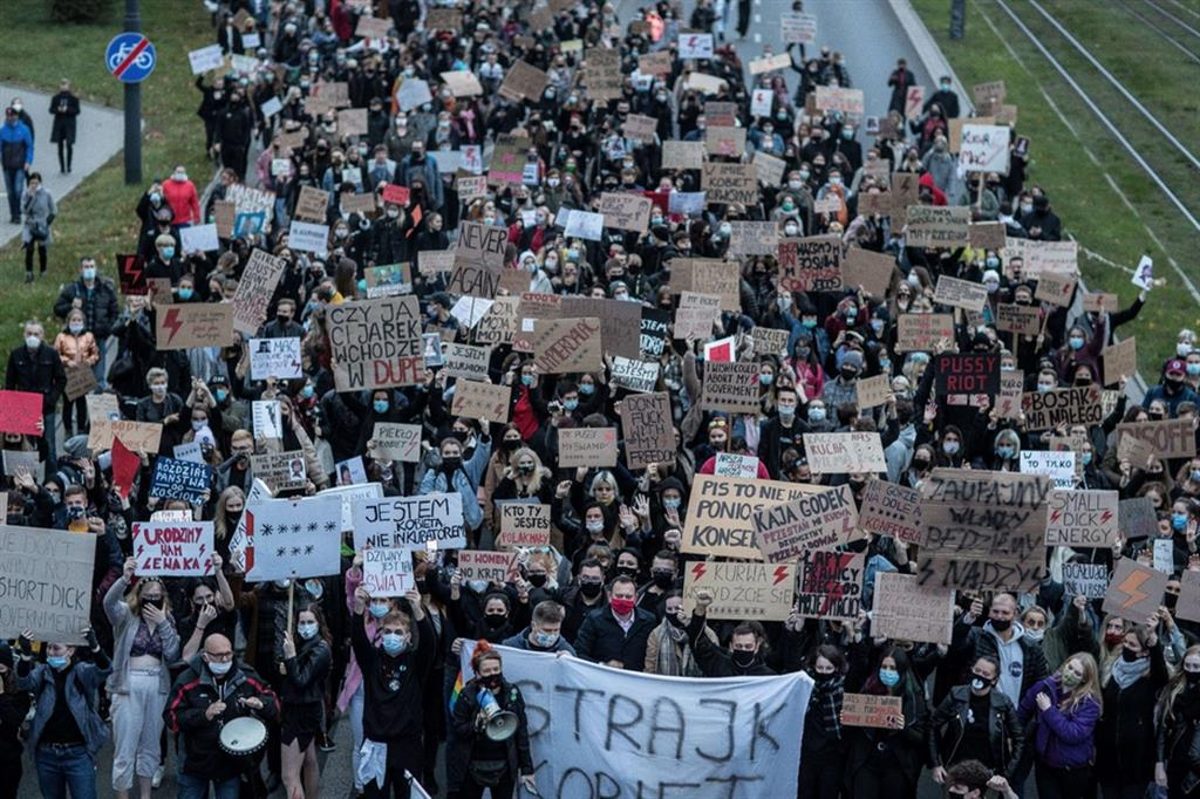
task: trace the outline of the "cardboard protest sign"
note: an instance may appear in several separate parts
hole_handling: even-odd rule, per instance
[[[701,169],[704,162],[704,143],[699,141],[666,140],[662,144],[662,169]]]
[[[1120,528],[1126,538],[1131,540],[1155,536],[1158,531],[1157,516],[1153,502],[1148,495],[1119,501],[1118,508],[1118,515]]]
[[[935,391],[951,405],[976,404],[977,399],[994,397],[1000,389],[1000,356],[995,353],[943,353],[935,357]]]
[[[224,56],[220,44],[214,44],[187,52],[192,75],[201,75],[212,70],[221,69],[224,65]]]
[[[39,451],[2,450],[0,454],[3,465],[3,474],[7,476],[13,476],[28,472],[39,483],[44,482],[46,465],[41,459]]]
[[[841,271],[842,249],[840,240],[835,236],[820,236],[818,237],[781,239],[778,246],[779,285],[781,289],[794,292],[825,291],[842,291],[843,279]]]
[[[728,476],[752,479],[758,476],[760,462],[757,457],[724,452],[716,454],[713,474],[720,476]]]
[[[904,172],[892,173],[889,193],[891,197],[890,204],[890,214],[893,232],[898,233],[908,220],[908,209],[918,203],[919,197],[919,179],[917,174]]]
[[[780,158],[761,151],[755,151],[752,162],[755,167],[758,180],[768,186],[776,186],[780,185],[787,170],[787,162]]]
[[[146,277],[144,271],[145,264],[142,256],[134,254],[117,254],[115,258],[121,294],[128,296],[133,295],[145,295],[147,291]]]
[[[1175,618],[1190,621],[1200,621],[1200,572],[1189,570],[1182,571],[1181,578],[1181,588],[1175,611]]]
[[[1064,589],[1064,596],[1068,598],[1081,595],[1091,599],[1102,599],[1107,592],[1109,580],[1107,566],[1102,563],[1068,563],[1063,564],[1062,569]],[[1178,607],[1176,617],[1183,618],[1178,612]]]
[[[969,235],[970,247],[978,249],[987,249],[999,251],[1005,246],[1005,236],[1006,228],[1004,222],[972,222],[969,227]]]
[[[586,467],[609,468],[616,466],[617,454],[617,441],[616,428],[612,427],[595,428],[585,427],[563,428],[558,430],[559,448],[559,466],[564,468],[573,467]]]
[[[294,216],[300,219],[309,220],[323,224],[327,218],[329,206],[329,192],[313,186],[303,185],[297,198]]]
[[[535,361],[541,374],[557,374],[601,371],[603,367],[602,329],[598,318],[589,317],[580,319],[538,320],[534,324],[535,344]]]
[[[903,715],[903,697],[845,693],[843,699],[843,703],[840,717],[842,725],[848,727],[867,727],[885,729],[894,728],[892,720]]]
[[[715,126],[710,123],[704,132],[706,152],[711,155],[731,157],[740,157],[746,150],[746,132],[744,128],[728,126]]]
[[[464,97],[479,96],[484,94],[483,88],[475,75],[467,69],[439,73],[440,77],[455,97]]]
[[[1057,488],[1051,491],[1048,501],[1048,515],[1045,540],[1045,546],[1098,547],[1110,547],[1119,535],[1118,525],[1119,494],[1115,491],[1089,490],[1066,490]]]
[[[286,261],[257,248],[252,252],[238,285],[232,304],[234,308],[233,321],[233,329],[244,334],[253,335],[264,322],[269,304],[280,279],[286,267]]]
[[[1011,303],[999,303],[997,307],[997,330],[1003,332],[1010,332],[1028,336],[1037,336],[1041,331],[1041,316],[1040,309],[1036,306]]]
[[[959,165],[967,173],[993,173],[1007,175],[1009,170],[1009,149],[1011,130],[1007,125],[981,125],[963,124],[959,153]]]
[[[658,122],[656,118],[638,114],[628,114],[621,129],[625,137],[638,141],[651,143],[655,141]]]
[[[475,332],[475,338],[476,342],[493,344],[506,343],[511,343],[520,323],[520,318],[518,310],[520,299],[517,297],[503,296],[495,299],[492,305],[479,320]]]
[[[604,226],[607,227],[643,233],[647,232],[652,203],[649,198],[629,193],[606,192],[601,194],[599,212],[604,216]]]
[[[500,532],[496,540],[496,546],[502,549],[521,547],[548,546],[551,532],[551,509],[549,505],[536,503],[514,502],[505,502],[500,505],[501,513]]]
[[[824,112],[838,111],[847,116],[860,117],[864,114],[864,94],[863,90],[826,86],[818,86],[815,93],[815,100],[816,108]]]
[[[771,563],[792,562],[811,550],[828,549],[844,545],[857,538],[856,530],[858,515],[854,499],[847,484],[833,488],[819,488],[816,492],[798,497],[787,503],[771,505],[755,512],[753,516],[755,539],[764,559]]]
[[[506,424],[509,418],[511,389],[505,386],[497,386],[490,383],[459,379],[455,385],[455,391],[451,411],[453,415]]]
[[[907,209],[906,245],[914,247],[945,247],[952,248],[969,246],[969,236],[970,210],[967,206],[948,206],[914,205]]]
[[[738,255],[774,255],[777,251],[779,237],[777,223],[770,221],[733,221],[731,225],[731,230],[729,242],[729,252]]]
[[[307,467],[303,451],[296,450],[284,452],[271,452],[251,455],[251,468],[255,479],[260,479],[277,495],[283,491],[305,488],[308,481]]]
[[[805,433],[803,437],[805,451],[811,470],[814,474],[837,473],[874,473],[887,471],[882,449],[880,435],[876,432],[859,431],[844,433]]]
[[[856,383],[856,402],[860,410],[870,409],[887,403],[892,396],[890,385],[890,374],[880,374],[865,378],[859,378]]]
[[[1062,307],[1067,307],[1071,305],[1077,280],[1074,276],[1049,272],[1043,272],[1038,278],[1035,294],[1035,300],[1044,301]]]
[[[1032,431],[1051,429],[1063,424],[1092,426],[1100,424],[1103,419],[1099,388],[1093,385],[1058,389],[1045,392],[1026,392],[1023,396],[1022,404],[1026,419],[1026,429]]]
[[[693,562],[685,569],[683,594],[684,610],[689,613],[694,612],[696,591],[705,590],[711,594],[712,602],[706,609],[706,617],[712,621],[753,619],[760,621],[781,621],[788,618],[793,604],[796,576],[796,565],[773,566],[761,563],[707,562]]]
[[[1117,385],[1123,379],[1137,374],[1137,345],[1135,337],[1130,337],[1103,349],[1102,353],[1103,379],[1105,385]]]
[[[234,306],[229,303],[187,303],[183,304],[156,306],[156,345],[159,350],[179,350],[208,347],[225,347],[235,343],[233,326]]]
[[[672,291],[688,291],[719,297],[721,310],[736,312],[740,310],[740,268],[738,262],[715,259],[695,258],[681,259],[671,260],[671,281]]]
[[[980,283],[951,277],[944,274],[938,277],[934,299],[935,303],[977,312],[982,310],[987,301],[987,289]]]
[[[425,366],[421,341],[421,313],[416,297],[406,295],[354,301],[329,307],[327,316],[334,377],[338,392],[415,385],[423,381]]]
[[[689,498],[681,551],[717,556],[761,560],[762,553],[755,540],[755,512],[763,507],[783,504],[825,490],[821,486],[759,479],[751,480],[721,476],[697,474]]]
[[[563,296],[561,300],[561,317],[565,319],[595,317],[600,320],[602,345],[605,353],[631,358],[640,358],[640,328],[642,316],[642,308],[640,303],[610,299],[570,296]]]
[[[1117,425],[1118,447],[1123,439],[1128,436],[1143,441],[1151,446],[1155,455],[1161,458],[1171,459],[1178,458],[1190,458],[1196,455],[1195,438],[1190,419],[1170,419],[1138,423],[1122,423]]]
[[[736,204],[751,207],[758,202],[757,170],[753,164],[714,162],[705,161],[702,166],[701,188],[705,193],[707,205]]]
[[[1000,386],[998,394],[996,395],[995,408],[998,417],[1002,419],[1013,419],[1018,418],[1021,411],[1022,401],[1024,390],[1024,373],[1020,370],[1006,370],[1002,369],[1000,373]]]
[[[441,30],[446,31],[456,31],[462,28],[462,10],[457,8],[436,7],[427,9],[425,24],[427,29],[431,31]]]
[[[685,291],[681,293],[675,319],[673,337],[678,340],[692,341],[698,339],[707,340],[712,334],[713,326],[721,312],[720,297]]]
[[[881,571],[875,571],[875,585],[872,600],[872,634],[897,640],[950,645],[952,639],[954,590],[950,589],[938,590],[920,586],[918,577],[896,572]]]
[[[90,625],[93,567],[97,545],[95,535],[17,526],[1,526],[0,531],[0,552],[4,553],[4,571],[14,588],[0,595],[0,637],[12,640],[29,630],[34,640],[75,645],[84,644],[83,630]],[[18,582],[21,590],[14,590]]]
[[[810,618],[838,619],[848,621],[856,619],[860,610],[865,570],[865,553],[855,553],[820,551],[813,550],[804,552],[798,565],[798,577],[796,587],[796,611],[799,616]]]
[[[1155,614],[1162,603],[1169,575],[1140,564],[1132,558],[1120,558],[1116,563],[1102,606],[1103,612],[1141,623]]]
[[[539,101],[548,81],[547,73],[523,60],[518,60],[513,62],[498,90],[500,95],[516,101],[526,100]]]
[[[91,392],[99,386],[93,368],[85,364],[65,367],[66,379],[67,377],[64,393],[67,399],[72,401]]]
[[[159,452],[162,430],[161,423],[143,423],[120,420],[114,421],[104,418],[92,417],[88,437],[88,448],[94,452],[111,449],[114,436],[119,436],[123,444],[131,451],[152,454]]]
[[[514,553],[510,552],[485,550],[464,550],[458,553],[457,567],[465,580],[480,580],[500,585],[519,576]]]
[[[420,461],[421,425],[380,422],[375,422],[371,440],[376,445],[371,455],[378,459],[415,463]]]
[[[759,409],[759,391],[757,383],[759,368],[756,362],[705,362],[701,407],[707,410],[722,410],[734,413],[756,413]]]
[[[752,76],[756,76],[770,72],[789,69],[792,63],[790,55],[786,53],[779,54],[752,59],[749,63],[749,69]]]
[[[353,529],[355,550],[361,552],[365,547],[422,550],[429,548],[428,542],[439,549],[461,549],[467,545],[463,516],[462,497],[457,493],[430,493],[415,497],[390,497],[354,500],[352,507]]]
[[[1044,541],[1050,481],[1047,477],[989,471],[944,469],[935,469],[922,485],[922,517],[927,537],[918,563],[917,576],[922,587],[1022,591],[1032,590],[1046,576]]]
[[[755,327],[750,334],[754,341],[754,355],[770,355],[779,357],[786,355],[787,343],[790,334],[789,330],[761,327]]]
[[[206,464],[186,461],[160,455],[155,461],[148,492],[148,496],[160,499],[181,499],[195,505],[202,504],[205,500],[205,494],[210,492],[212,483],[212,469]]]
[[[507,233],[506,229],[475,222],[463,222],[460,228],[460,235],[455,251],[454,269],[448,288],[451,293],[486,298],[494,298],[498,284],[500,271],[504,265],[504,254],[507,243]]]
[[[658,381],[660,364],[656,362],[630,359],[617,356],[612,359],[611,368],[611,379],[614,386],[636,392],[648,393],[654,391]]]
[[[908,86],[906,93],[905,105],[903,115],[907,119],[915,119],[920,117],[925,98],[925,88],[922,86]]]
[[[85,395],[85,400],[89,419],[93,422],[98,419],[106,419],[112,421],[121,420],[121,415],[116,394],[107,393]]]
[[[1119,299],[1117,295],[1112,293],[1089,293],[1084,294],[1082,300],[1084,311],[1095,312],[1107,311],[1111,313],[1117,311],[1119,307]]]
[[[459,377],[466,379],[488,381],[488,368],[491,352],[491,347],[470,345],[452,342],[447,345],[445,360],[445,371],[448,376]]]
[[[679,44],[679,59],[711,59],[713,55],[713,44],[714,38],[712,34],[685,33],[680,35]]]
[[[783,13],[780,19],[782,38],[785,43],[812,44],[816,42],[817,30],[817,19],[815,15],[798,12]]]
[[[870,478],[864,489],[858,519],[858,529],[878,535],[893,537],[905,543],[920,545],[924,543],[925,531],[921,521],[921,498],[918,490],[875,478]]]
[[[952,346],[955,341],[953,316],[949,314],[903,313],[897,317],[897,352],[930,351],[940,346]]]
[[[132,529],[132,544],[136,564],[134,574],[139,577],[196,577],[213,575],[214,571],[212,555],[215,551],[213,521],[164,522],[152,521],[134,523]]]
[[[413,572],[412,551],[407,549],[372,548],[363,552],[363,586],[370,597],[396,597],[403,596],[415,587]]]
[[[249,345],[252,380],[265,380],[272,377],[282,380],[303,378],[300,353],[301,343],[300,337],[251,339]]]
[[[1076,481],[1076,452],[1069,451],[1021,450],[1020,455],[1020,472],[1028,474],[1039,474],[1050,478],[1053,487],[1057,489],[1072,489]]]
[[[895,256],[879,253],[852,246],[846,253],[841,263],[842,280],[845,287],[854,288],[862,287],[867,295],[880,299],[884,298],[896,267]]]
[[[671,54],[666,50],[643,54],[638,56],[638,71],[644,74],[655,75],[669,75],[672,69],[672,63]]]
[[[620,411],[622,433],[624,440],[626,466],[632,470],[644,469],[649,463],[662,463],[673,460],[675,456],[675,430],[673,424],[669,395],[663,391],[658,393],[629,395],[622,400]]]

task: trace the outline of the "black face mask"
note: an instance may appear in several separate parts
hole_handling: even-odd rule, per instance
[[[445,472],[452,473],[460,468],[462,464],[462,459],[459,457],[443,457],[442,462],[442,467]]]
[[[1173,611],[1175,609],[1178,599],[1178,594],[1165,593],[1163,600],[1164,604],[1168,609]]]
[[[1128,663],[1133,663],[1140,659],[1140,654],[1133,651],[1127,647],[1122,647],[1122,660]]]
[[[630,577],[635,577],[638,571],[637,567],[622,566],[618,566],[615,571],[617,575],[622,575]]]
[[[666,617],[668,623],[677,628],[681,629],[685,626],[684,622],[675,613],[667,612]]]
[[[147,599],[142,602],[143,607],[152,607],[156,609],[162,609],[164,605],[164,599]]]
[[[843,367],[840,371],[841,377],[846,380],[852,380],[858,376],[858,370],[851,367]]]
[[[992,629],[997,632],[1005,632],[1012,626],[1012,620],[1003,620],[991,619],[990,621]]]
[[[603,589],[603,583],[580,583],[579,588],[581,594],[589,600],[594,599],[599,596]]]
[[[663,590],[669,589],[674,584],[674,573],[667,571],[657,571],[652,574],[652,578],[655,586]]]
[[[1193,689],[1200,686],[1200,672],[1196,672],[1184,671],[1187,687]]]
[[[481,677],[480,680],[481,684],[494,692],[498,690],[502,687],[502,676],[498,674],[487,677]]]
[[[732,654],[733,664],[741,668],[747,668],[753,664],[756,658],[756,653],[752,651],[740,650],[735,650]]]
[[[502,448],[506,451],[514,451],[520,448],[522,441],[518,439],[513,440],[507,439],[502,440]]]
[[[495,630],[502,628],[507,623],[507,616],[500,614],[486,614],[484,617],[485,623],[488,628]]]
[[[548,578],[546,574],[531,574],[527,576],[527,580],[532,586],[540,588],[546,585]]]

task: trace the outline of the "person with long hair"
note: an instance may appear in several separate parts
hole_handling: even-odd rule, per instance
[[[1098,665],[1089,653],[1076,653],[1069,657],[1057,672],[1035,683],[1025,694],[1020,704],[1018,714],[1023,725],[1033,724],[1033,751],[1035,763],[1035,778],[1039,799],[1075,799],[1086,795],[1091,783],[1095,753],[1095,731],[1102,712],[1102,702]]]
[[[213,518],[214,536],[214,545],[218,552],[228,563],[230,542],[237,529],[245,504],[245,492],[239,487],[235,485],[230,485],[219,494]]]
[[[17,690],[13,651],[6,642],[0,642],[0,773],[5,776],[0,782],[0,799],[17,799],[23,770],[22,761],[23,748],[21,730],[31,704],[31,697],[29,692]]]
[[[805,799],[838,799],[845,755],[846,731],[841,722],[845,677],[848,667],[845,656],[840,648],[831,644],[821,644],[809,656],[805,669],[813,679],[813,688],[810,694],[801,749],[798,797]]]
[[[114,651],[113,668],[105,684],[111,697],[114,747],[112,774],[113,789],[119,799],[128,799],[136,774],[140,797],[150,799],[154,774],[159,767],[160,753],[159,740],[164,721],[163,714],[171,684],[168,666],[180,658],[180,643],[166,590],[161,580],[149,576],[132,583],[137,560],[131,557],[125,561],[122,576],[113,582],[103,599],[105,613],[113,628]]]
[[[1193,645],[1186,650],[1181,668],[1173,675],[1160,695],[1155,710],[1157,760],[1155,764],[1154,779],[1158,788],[1167,790],[1168,799],[1182,799],[1191,795],[1200,781],[1200,645]]]
[[[1124,636],[1121,658],[1113,663],[1109,674],[1102,682],[1102,699],[1105,710],[1097,728],[1097,772],[1104,799],[1142,799],[1153,776],[1154,748],[1154,701],[1168,680],[1168,669],[1163,653],[1163,647],[1157,632],[1158,618],[1156,614],[1147,625],[1135,625]]]
[[[290,631],[285,631],[282,646],[286,675],[281,687],[280,698],[283,710],[280,739],[281,745],[281,776],[289,799],[319,799],[320,770],[317,760],[316,740],[324,728],[324,696],[332,662],[331,637],[319,605],[311,604],[298,612],[295,623],[299,646]]]
[[[925,758],[925,738],[928,721],[928,710],[925,699],[906,652],[897,646],[882,650],[876,671],[868,677],[860,690],[864,694],[902,698],[902,712],[889,718],[889,727],[880,729],[865,727],[852,728],[848,736],[848,750],[845,773],[847,794],[857,799],[891,799],[895,797],[915,797],[919,777]]]

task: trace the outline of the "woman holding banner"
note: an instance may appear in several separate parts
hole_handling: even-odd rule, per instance
[[[122,576],[114,582],[104,597],[105,613],[113,627],[114,639],[113,669],[105,684],[111,697],[114,747],[112,777],[113,789],[119,799],[129,799],[136,773],[140,799],[150,799],[152,780],[161,760],[159,740],[163,725],[163,712],[171,685],[167,666],[180,658],[180,643],[164,585],[158,578],[149,577],[133,582],[136,559],[131,557],[125,561]]]

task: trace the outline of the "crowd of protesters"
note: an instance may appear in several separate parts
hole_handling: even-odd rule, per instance
[[[791,68],[752,76],[744,63],[764,54],[745,42],[750,2],[647,5],[622,22],[612,5],[585,0],[540,8],[487,1],[429,9],[416,1],[232,2],[213,11],[214,36],[231,66],[197,79],[207,151],[220,173],[212,188],[171,164],[133,210],[141,227],[124,249],[143,257],[146,278],[168,279],[170,299],[122,294],[102,255],[84,259],[52,309],[61,330],[30,321],[8,363],[5,387],[43,395],[43,436],[4,433],[3,450],[36,452],[41,469],[16,468],[6,495],[8,525],[88,531],[97,537],[91,621],[83,646],[18,638],[0,647],[0,797],[17,796],[25,766],[46,797],[150,796],[173,758],[180,797],[260,795],[283,784],[290,799],[320,794],[319,751],[354,763],[356,791],[407,797],[406,770],[429,790],[467,798],[537,788],[519,690],[502,675],[503,649],[477,648],[472,679],[450,705],[464,639],[585,659],[617,668],[693,679],[806,671],[813,680],[800,761],[772,766],[799,770],[799,797],[914,797],[924,771],[954,796],[1093,797],[1187,796],[1200,780],[1200,626],[1174,617],[1183,571],[1199,570],[1200,458],[1130,460],[1117,457],[1116,423],[1200,418],[1200,347],[1186,329],[1138,406],[1121,390],[1101,424],[1053,432],[1082,438],[1077,487],[1152,499],[1160,537],[1175,542],[1167,591],[1152,617],[1106,615],[1099,600],[1064,593],[1063,563],[1152,562],[1153,539],[1122,537],[1114,547],[1046,550],[1049,575],[1032,593],[957,591],[949,645],[876,637],[867,607],[856,620],[708,621],[709,592],[684,612],[683,564],[705,556],[680,552],[693,480],[722,452],[756,457],[761,479],[848,487],[858,502],[870,477],[918,489],[938,467],[1017,472],[1020,451],[1046,449],[1048,436],[993,405],[947,405],[932,389],[931,351],[898,351],[899,316],[948,311],[933,300],[941,275],[979,283],[988,295],[981,315],[955,314],[955,339],[936,348],[999,354],[1002,370],[1022,369],[1027,392],[1101,384],[1100,353],[1149,300],[1144,290],[1120,311],[1083,312],[1038,300],[1021,258],[1003,249],[913,247],[889,213],[861,212],[866,195],[889,192],[893,172],[919,175],[918,204],[969,206],[973,220],[1002,222],[1007,238],[1058,242],[1062,227],[1045,189],[1026,182],[1026,156],[1013,141],[1009,172],[961,179],[950,143],[952,121],[967,112],[947,77],[918,109],[905,108],[913,76],[902,60],[891,75],[861,75],[831,47],[789,46]],[[740,309],[722,311],[709,338],[735,337],[738,359],[757,363],[759,412],[734,414],[701,409],[705,342],[669,339],[656,360],[678,437],[674,457],[641,469],[560,467],[558,430],[622,425],[611,373],[540,374],[531,355],[504,343],[492,348],[488,379],[511,391],[506,423],[452,415],[456,379],[434,366],[415,387],[338,392],[330,359],[328,310],[366,297],[368,267],[407,262],[426,331],[448,342],[475,342],[445,275],[418,269],[422,254],[453,249],[461,223],[480,222],[506,231],[505,269],[528,273],[528,292],[621,300],[674,314],[673,261],[725,257],[740,264]],[[281,403],[283,450],[305,452],[308,495],[344,481],[334,465],[357,457],[386,496],[458,491],[472,548],[492,548],[500,523],[496,500],[529,499],[552,507],[552,545],[521,550],[519,574],[504,584],[463,580],[453,551],[414,552],[415,589],[404,598],[371,598],[363,588],[362,555],[347,544],[342,576],[248,583],[230,546],[254,484],[251,456],[269,444],[252,425],[252,400]],[[251,380],[246,338],[229,347],[158,350],[155,304],[229,303],[255,247],[287,262],[257,337],[301,339],[303,378]],[[733,222],[766,220],[784,237],[827,236],[895,259],[885,291],[793,292],[781,289],[774,255],[730,255]],[[707,159],[743,162],[762,152],[786,162],[779,180],[759,180],[757,201],[679,212],[670,196],[702,191],[700,169],[663,169],[664,142],[704,140],[708,102],[734,103],[749,152]],[[184,510],[215,525],[217,575],[206,578],[135,578],[130,528],[160,510]],[[94,368],[98,393],[115,394],[122,417],[162,425],[160,452],[145,452],[131,495],[115,489],[111,453],[89,449],[87,399],[65,397],[68,369]],[[12,215],[30,214],[27,271],[37,244],[44,272],[53,200],[38,198],[32,133],[10,106],[0,136]],[[219,252],[184,252],[181,230],[207,222],[239,183],[275,194],[264,228],[221,240]],[[804,433],[877,431],[886,455],[886,473],[813,474],[805,454]],[[214,476],[203,503],[160,499],[147,490],[154,458],[194,441]],[[605,228],[599,241],[567,236],[561,223],[572,210],[594,211],[603,192],[628,192],[653,200],[644,233]],[[530,166],[521,183],[490,183],[484,197],[460,198],[464,148],[480,146],[484,163],[498,143],[519,143]],[[812,111],[813,92],[874,81],[892,87],[890,107],[864,110],[887,123],[867,131],[864,118]],[[327,190],[325,252],[289,247],[288,229],[304,186]],[[845,692],[902,698],[889,728],[849,727],[840,722]],[[245,715],[262,720],[271,732],[262,760],[230,756],[218,743],[221,726]],[[874,570],[914,573],[920,548],[872,534],[847,548],[866,552]],[[419,423],[422,453],[416,464],[382,457],[373,437],[377,423]],[[367,132],[343,136],[336,109],[306,110],[319,85],[346,83],[350,107],[367,110]],[[620,88],[607,99],[591,99],[582,62],[595,48],[616,50]],[[481,736],[484,689],[521,717],[522,731],[502,744]],[[540,97],[516,99],[497,90],[517,60],[549,76]],[[998,305],[1036,308],[1041,335],[997,332]],[[857,407],[856,385],[880,373],[890,379],[891,399],[876,408]],[[715,33],[712,59],[680,59],[680,31]],[[756,329],[787,331],[785,354],[753,354]],[[425,81],[431,99],[402,111],[396,95],[405,80]],[[373,741],[392,742],[377,780],[361,780]],[[442,73],[473,72],[483,94],[456,94]],[[630,114],[658,120],[651,140],[623,135]],[[363,14],[389,20],[385,38],[356,36]],[[668,53],[669,73],[642,74],[638,56]],[[330,731],[343,718],[352,727],[353,751],[335,748]],[[343,210],[345,195],[375,195],[376,213]],[[430,27],[429,14],[457,9],[456,28]],[[770,113],[750,113],[753,90],[770,90]],[[98,753],[111,745],[112,772],[97,773]],[[391,185],[408,188],[407,201],[384,201]]]

